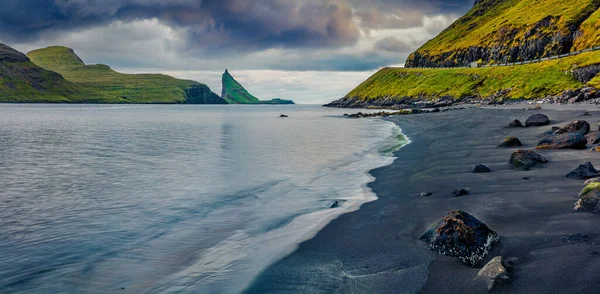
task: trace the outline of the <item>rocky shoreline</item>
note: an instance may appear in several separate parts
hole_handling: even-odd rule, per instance
[[[373,99],[367,99],[356,97],[345,97],[324,105],[323,107],[346,108],[385,109],[395,110],[437,108],[474,104],[483,105],[499,105],[522,104],[572,104],[577,103],[600,104],[600,90],[593,87],[584,87],[579,89],[563,91],[560,95],[548,96],[535,99],[510,99],[505,97],[511,90],[501,91],[490,97],[455,98],[450,96],[445,96],[440,98],[430,97],[421,97],[417,98],[409,97],[385,97]],[[582,76],[587,73],[581,73]]]

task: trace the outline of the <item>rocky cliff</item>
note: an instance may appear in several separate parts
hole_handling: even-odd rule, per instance
[[[120,98],[106,96],[100,93],[77,85],[66,80],[58,73],[44,69],[32,63],[26,55],[4,44],[0,44],[0,102],[6,102],[19,103],[23,102],[56,103],[118,103],[122,102]]]
[[[260,100],[251,94],[237,81],[232,76],[227,69],[222,76],[222,93],[221,97],[231,104],[272,104],[270,105],[278,104],[294,104],[294,102],[290,100],[286,100],[277,98],[270,100]]]
[[[205,85],[195,81],[177,79],[170,76],[158,74],[128,74],[120,73],[103,64],[86,65],[72,49],[59,46],[54,46],[28,52],[28,57],[36,64],[46,69],[58,72],[67,80],[87,89],[99,92],[105,95],[126,103],[180,103],[203,104],[226,104],[226,101],[213,92]]]
[[[567,53],[600,45],[600,0],[477,0],[471,10],[436,37],[425,44],[410,56],[406,62],[405,67],[445,67],[466,66],[473,62],[478,61],[484,64],[496,64],[530,60]]]

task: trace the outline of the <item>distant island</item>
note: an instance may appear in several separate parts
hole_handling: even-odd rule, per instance
[[[271,99],[273,100],[262,101],[257,98],[251,94],[237,81],[232,76],[227,69],[222,76],[222,93],[221,97],[225,100],[230,104],[294,104],[294,102],[290,100],[284,100],[279,98]]]
[[[126,74],[117,72],[107,65],[101,64],[88,65],[77,55],[73,49],[61,46],[53,46],[31,51],[26,55],[4,44],[0,44],[0,103],[115,103],[150,104],[294,104],[293,101],[276,98],[271,100],[262,101],[252,95],[226,71],[223,77],[223,93],[222,97],[214,93],[207,85],[191,80],[184,80],[161,74]]]
[[[459,102],[466,99],[481,102],[499,103],[523,99],[543,99],[549,102],[579,102],[600,97],[600,75],[600,30],[595,29],[600,25],[600,2],[587,0],[577,4],[566,1],[543,1],[513,0],[509,1],[477,0],[471,10],[434,38],[410,55],[406,61],[405,68],[383,68],[342,98],[327,105],[337,107],[373,107],[402,108],[417,102],[435,103]]]

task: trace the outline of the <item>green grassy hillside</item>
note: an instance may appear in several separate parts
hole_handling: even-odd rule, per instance
[[[479,0],[471,10],[436,37],[425,44],[408,58],[406,67],[433,66],[450,66],[463,65],[480,60],[486,63],[512,62],[539,58],[600,45],[599,33],[597,29],[600,4],[600,0]]]
[[[222,77],[222,93],[221,97],[231,104],[256,104],[260,103],[259,99],[254,96],[247,91],[240,83],[235,80],[226,69]]]
[[[124,100],[117,97],[112,97],[80,86],[66,80],[59,74],[42,68],[30,61],[25,54],[19,52],[5,45],[0,44],[0,102],[5,103],[9,102],[20,103],[120,103]]]
[[[346,98],[358,98],[364,100],[369,100],[389,98],[401,98],[428,99],[432,100],[445,96],[450,96],[455,98],[478,97],[489,97],[501,91],[505,91],[508,98],[541,98],[551,95],[558,95],[565,90],[581,88],[585,85],[574,78],[570,71],[574,69],[596,64],[600,64],[600,51],[594,51],[562,59],[554,60],[531,64],[506,67],[469,68],[438,69],[396,68],[384,68],[372,76],[348,94]],[[596,76],[587,85],[600,88],[600,76]]]
[[[87,65],[69,48],[56,46],[35,50],[28,53],[28,57],[36,64],[44,68],[58,72],[68,80],[86,88],[111,97],[116,97],[130,103],[198,103],[223,104],[226,102],[210,91],[206,85],[194,81],[177,79],[170,76],[157,74],[125,74],[114,71],[109,66],[100,64],[92,65]]]

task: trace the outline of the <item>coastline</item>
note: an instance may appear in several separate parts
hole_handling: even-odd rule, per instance
[[[559,106],[544,105],[544,109],[535,111],[497,107],[388,118],[402,128],[402,132],[412,139],[412,143],[398,151],[393,164],[370,171],[375,180],[368,186],[377,194],[378,200],[363,205],[360,210],[342,215],[331,222],[313,238],[301,244],[295,252],[269,267],[246,289],[246,293],[302,292],[387,293],[435,293],[442,289],[451,293],[483,293],[486,288],[473,280],[482,265],[494,256],[517,257],[522,261],[516,266],[513,284],[499,290],[510,292],[550,292],[560,289],[586,292],[593,291],[596,283],[593,278],[600,268],[591,253],[600,250],[594,245],[600,238],[596,233],[600,220],[595,215],[571,212],[575,198],[583,186],[583,181],[566,179],[565,174],[588,160],[595,163],[596,153],[572,150],[540,150],[551,162],[528,171],[519,171],[509,166],[508,159],[515,148],[500,149],[496,147],[507,135],[515,135],[524,142],[522,149],[535,148],[538,136],[555,125],[560,125],[575,119],[585,119],[594,127],[600,117],[600,112],[594,112],[592,117],[583,117],[583,112],[592,109],[591,105],[572,106],[566,111]],[[500,234],[501,241],[493,247],[493,252],[476,268],[469,267],[454,259],[433,255],[419,239],[420,234],[431,224],[453,209],[462,209],[476,216]],[[551,126],[534,128],[510,129],[504,127],[513,119],[524,119],[537,112],[547,114],[552,121]],[[590,234],[590,240],[576,246],[561,241],[561,237],[577,233]],[[479,162],[491,167],[494,172],[489,174],[471,174],[471,168]],[[472,194],[461,198],[452,197],[452,191],[462,187],[470,189]],[[429,191],[434,193],[432,197],[422,198],[416,194]]]

